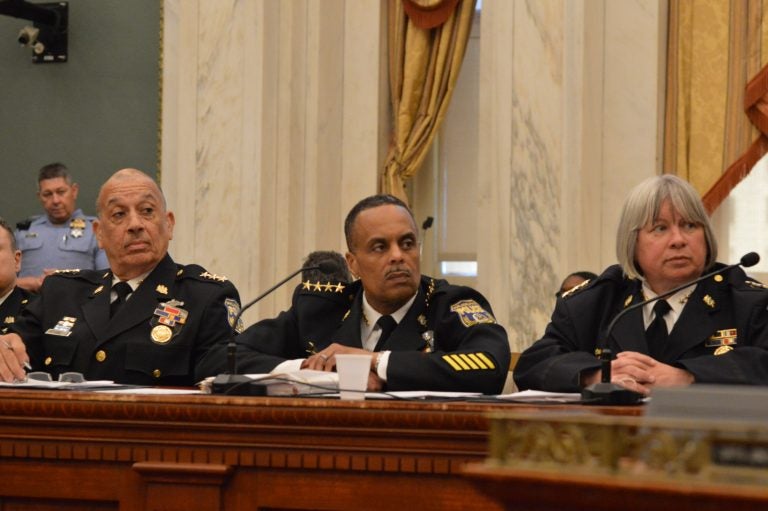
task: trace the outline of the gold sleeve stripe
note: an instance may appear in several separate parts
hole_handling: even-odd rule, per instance
[[[479,358],[477,353],[472,353],[467,355],[470,358],[482,369],[489,369],[489,367]]]
[[[454,370],[459,371],[463,369],[457,364],[457,363],[452,360],[450,355],[443,355],[443,357],[442,357],[446,362],[452,366]]]
[[[470,366],[463,361],[458,355],[455,354],[451,354],[453,355],[450,355],[451,359],[455,361],[463,370],[469,370]]]
[[[487,357],[486,357],[484,353],[478,352],[479,353],[476,353],[477,357],[481,359],[490,369],[495,369],[496,367],[494,363]]]
[[[480,369],[480,367],[469,357],[465,354],[462,353],[457,355],[458,357],[469,365],[471,369]]]

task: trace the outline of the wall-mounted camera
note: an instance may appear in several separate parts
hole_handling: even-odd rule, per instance
[[[26,26],[20,30],[18,37],[18,42],[23,46],[31,48],[35,55],[42,55],[45,50],[45,45],[40,41],[38,39],[40,31],[37,27]]]
[[[66,62],[68,58],[68,2],[34,3],[23,0],[0,0],[0,14],[16,17],[33,21],[34,26],[25,26],[20,30],[17,40],[21,45],[32,49],[32,63],[49,63]]]

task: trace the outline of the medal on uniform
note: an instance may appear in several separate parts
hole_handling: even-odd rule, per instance
[[[425,353],[432,353],[434,350],[434,331],[428,330],[422,333],[422,339],[427,343],[423,351]]]
[[[733,328],[729,329],[718,330],[705,341],[705,347],[710,348],[716,348],[714,352],[715,355],[720,355],[732,350],[732,346],[737,344],[738,334],[737,329]]]
[[[151,340],[157,344],[166,344],[175,336],[179,334],[183,327],[188,316],[188,311],[179,307],[184,303],[175,299],[168,302],[163,302],[158,305],[150,322],[153,328],[150,333]]]
[[[151,337],[152,341],[158,344],[164,344],[168,342],[173,336],[173,332],[171,328],[165,325],[160,324],[153,327],[151,331]]]
[[[73,317],[68,317],[64,316],[53,328],[48,329],[45,333],[48,335],[53,335],[63,337],[69,337],[77,319]]]

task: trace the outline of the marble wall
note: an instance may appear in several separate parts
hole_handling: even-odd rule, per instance
[[[624,195],[633,185],[658,171],[659,113],[662,102],[664,4],[656,0],[585,1],[549,0],[526,1],[484,0],[482,16],[480,110],[480,219],[478,243],[479,272],[478,285],[489,297],[500,322],[507,325],[513,350],[522,350],[542,334],[552,310],[555,292],[565,274],[577,270],[599,271],[614,261],[615,227]]]
[[[376,173],[385,155],[390,128],[385,53],[385,2],[378,0],[164,0],[162,140],[162,183],[179,221],[171,250],[179,262],[195,261],[232,278],[246,301],[300,266],[302,257],[312,249],[344,249],[341,222],[354,201],[376,191]],[[478,232],[479,289],[488,296],[501,323],[508,327],[513,350],[521,350],[542,334],[554,302],[554,293],[562,277],[572,270],[600,270],[614,261],[614,231],[623,196],[634,184],[658,171],[664,54],[665,0],[484,0],[481,17],[479,125]],[[251,320],[275,313],[288,304],[291,290],[288,286],[245,317]]]
[[[299,267],[305,254],[316,249],[344,250],[342,222],[346,213],[359,198],[376,192],[376,172],[386,150],[388,126],[386,77],[382,74],[382,4],[377,0],[216,0],[164,0],[162,139],[162,185],[177,216],[177,226],[171,251],[182,262],[196,261],[215,273],[226,274],[237,286],[245,303]],[[293,286],[288,285],[246,314],[247,321],[277,313],[289,303]]]

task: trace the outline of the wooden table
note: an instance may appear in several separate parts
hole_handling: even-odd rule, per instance
[[[158,396],[19,390],[0,390],[0,510],[51,510],[194,511],[277,509],[333,509],[338,510],[415,509],[502,509],[505,505],[461,475],[466,463],[485,460],[489,425],[484,412],[502,408],[536,409],[526,405],[449,402],[378,401],[345,402],[329,399],[233,397],[202,395]],[[599,413],[641,413],[641,408],[588,408]]]

